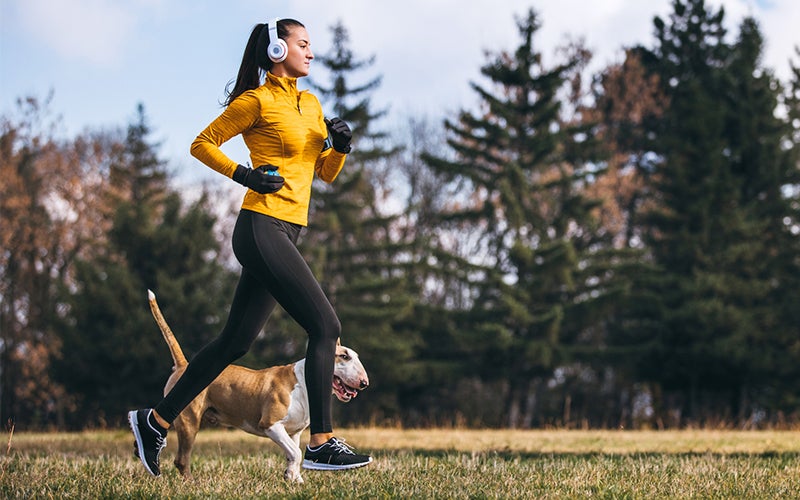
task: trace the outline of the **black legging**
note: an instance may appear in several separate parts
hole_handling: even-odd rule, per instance
[[[204,347],[195,355],[176,384],[154,409],[167,422],[173,422],[180,412],[231,363],[245,354],[260,331],[278,302],[308,333],[305,373],[309,404],[311,434],[332,432],[331,415],[331,391],[336,343],[341,331],[340,322],[332,306],[296,246],[301,226],[242,209],[237,219],[232,240],[234,253],[243,267],[225,326],[219,336]]]

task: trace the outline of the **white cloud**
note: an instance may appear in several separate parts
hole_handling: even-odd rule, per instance
[[[800,46],[800,31],[796,28],[800,22],[800,3],[796,0],[771,0],[766,8],[757,15],[762,33],[766,37],[764,64],[768,67],[773,68],[781,78],[786,79],[790,78],[790,70],[789,61],[792,60],[795,65],[800,65],[800,58],[795,51],[796,47]]]
[[[108,0],[77,0],[63,1],[41,0],[21,0],[16,2],[16,6],[22,28],[30,35],[65,59],[77,62],[85,62],[96,65],[120,64],[129,44],[135,43],[134,36],[137,20],[145,10],[158,7],[158,3],[152,0],[141,0],[137,2]]]

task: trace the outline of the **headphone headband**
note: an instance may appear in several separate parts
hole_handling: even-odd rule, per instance
[[[278,39],[277,24],[280,18],[276,18],[269,20],[267,24],[268,30],[269,39],[271,43]]]

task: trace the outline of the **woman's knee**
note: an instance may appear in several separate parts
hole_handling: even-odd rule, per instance
[[[335,313],[331,313],[322,319],[316,332],[309,332],[313,335],[317,335],[320,340],[327,342],[335,342],[340,337],[342,328],[341,323],[338,317]]]
[[[215,340],[215,351],[219,361],[226,365],[230,364],[244,356],[249,351],[251,344],[241,340],[236,341],[232,339],[223,336]]]
[[[229,364],[241,358],[249,352],[249,346],[234,346],[225,352]]]

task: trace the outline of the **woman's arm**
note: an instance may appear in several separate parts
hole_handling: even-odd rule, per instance
[[[334,149],[327,149],[322,151],[315,164],[315,172],[320,179],[327,183],[332,183],[336,178],[342,169],[346,159],[346,155],[333,150]]]
[[[254,92],[248,91],[238,97],[213,121],[201,132],[193,142],[190,149],[191,154],[206,165],[231,179],[239,163],[232,160],[220,150],[220,146],[233,137],[252,127],[257,121],[260,116],[260,103]]]

